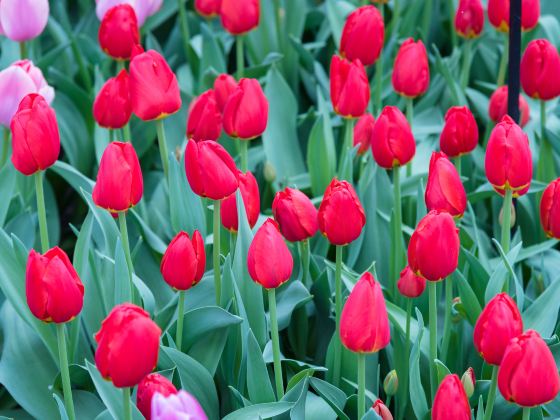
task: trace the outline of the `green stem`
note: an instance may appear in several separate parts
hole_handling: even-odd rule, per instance
[[[374,103],[375,107],[374,108],[377,114],[381,113],[382,107],[381,95],[382,91],[383,73],[384,62],[383,57],[383,52],[382,50],[377,61],[375,71],[375,82]],[[384,5],[380,3],[379,9],[382,19],[384,19]],[[394,16],[392,21],[395,21],[396,16]]]
[[[274,1],[275,5],[275,21],[276,29],[278,37],[278,43],[279,51],[283,51],[283,38],[285,34],[283,29],[282,26],[282,11],[281,4],[280,0],[276,0]]]
[[[158,140],[160,154],[163,168],[164,172],[164,176],[166,181],[168,180],[169,164],[169,157],[166,140],[165,130],[163,122],[163,118],[159,120],[157,120],[156,124]]]
[[[460,155],[455,158],[455,163],[456,169],[458,173],[459,177],[461,177],[462,169],[462,156]]]
[[[78,46],[74,35],[71,35],[71,42],[70,46],[78,67],[82,80],[85,84],[86,92],[91,92],[93,88],[91,77],[83,60],[82,55]]]
[[[353,137],[354,119],[350,118],[346,118],[345,121],[344,144],[345,152],[349,154],[353,147]]]
[[[404,403],[406,407],[408,400],[408,388],[409,374],[408,376],[410,360],[409,362],[410,344],[411,317],[412,309],[412,299],[408,298],[407,301],[407,305],[406,309],[407,313],[405,335],[405,370],[403,371],[408,372],[404,375],[403,382],[404,390],[403,394],[405,397]],[[389,395],[388,399],[391,397]]]
[[[180,26],[183,39],[183,44],[185,52],[185,59],[188,60],[189,55],[188,46],[190,39],[190,35],[189,30],[186,10],[185,5],[185,0],[177,0],[179,13]]]
[[[508,254],[510,247],[511,214],[512,196],[512,190],[508,188],[505,192],[502,211],[503,213],[502,220],[501,243],[504,253]]]
[[[43,184],[43,171],[39,171],[34,174],[36,193],[37,205],[39,224],[40,236],[42,252],[44,253],[48,251],[49,247],[49,242],[48,233],[46,212],[44,195]]]
[[[275,289],[268,289],[271,334],[272,338],[273,356],[274,370],[277,398],[280,401],[284,395],[284,390],[280,354],[280,350],[276,303],[275,293]]]
[[[129,123],[128,123],[123,126],[123,141],[126,142],[132,142],[130,126]]]
[[[129,276],[129,285],[131,301],[134,303],[134,299],[133,276],[134,270],[130,250],[126,218],[126,212],[119,212],[118,215],[119,224],[122,244],[125,255]]]
[[[413,105],[413,98],[406,98],[406,116],[409,124],[412,129],[413,123],[414,110]]]
[[[437,282],[428,281],[429,297],[429,322],[430,344],[430,361],[429,359],[432,400],[435,396],[436,388],[436,381],[435,364],[434,362],[437,358]]]
[[[509,45],[509,39],[508,34],[506,34],[504,40],[504,48],[501,59],[498,73],[497,86],[499,87],[503,85],[504,85],[505,80],[508,61]]]
[[[3,131],[4,134],[3,139],[1,156],[0,161],[0,168],[3,168],[8,158],[9,149],[10,137],[10,132],[9,128],[5,127]]]
[[[183,327],[184,311],[185,291],[180,289],[178,299],[178,316],[177,321],[176,342],[177,350],[181,352],[182,345]]]
[[[455,9],[453,0],[447,0],[450,17],[450,32],[452,43],[453,50],[457,47],[457,34],[455,30],[454,22],[455,16]]]
[[[464,42],[463,59],[461,75],[460,83],[462,89],[465,90],[468,84],[470,73],[471,62],[472,46],[472,40],[468,39]]]
[[[214,200],[213,219],[213,260],[214,280],[216,301],[216,305],[220,306],[221,290],[221,281],[220,258],[220,235],[221,227],[220,216],[220,212],[221,200]]]
[[[540,101],[541,132],[541,142],[543,145],[546,140],[546,102],[543,100]]]
[[[385,404],[387,408],[388,406],[389,408],[392,398],[392,396],[391,395],[387,395]]]
[[[522,420],[529,420],[530,418],[530,414],[531,408],[529,407],[523,407],[523,409]]]
[[[357,353],[358,387],[358,419],[360,419],[364,416],[365,412],[365,374],[366,368],[365,370],[366,355],[363,353]]]
[[[304,240],[300,242],[300,256],[302,263],[302,271],[303,269],[302,278],[302,283],[306,286],[310,277],[309,273],[310,259],[310,255],[309,240]]]
[[[126,420],[131,420],[132,418],[132,414],[130,396],[130,388],[126,387],[122,389],[123,393],[123,419]]]
[[[65,405],[69,420],[75,420],[75,414],[72,394],[70,378],[66,343],[65,332],[65,328],[63,322],[56,325],[58,342],[59,358]]]
[[[453,284],[451,279],[447,279],[444,284],[445,288],[446,305],[445,309],[444,328],[442,342],[441,358],[444,363],[447,359],[447,356],[451,334],[451,311],[453,295]]]
[[[425,0],[424,9],[423,21],[422,28],[422,36],[425,40],[426,45],[430,45],[429,38],[429,33],[432,11],[433,7],[432,4],[432,0]]]
[[[393,181],[394,203],[395,218],[394,223],[393,248],[395,253],[394,258],[394,271],[391,278],[393,299],[396,299],[397,295],[397,284],[399,273],[400,273],[402,261],[401,262],[402,254],[402,204],[400,178],[400,167],[395,167],[393,170]]]
[[[342,349],[340,341],[338,338],[340,333],[340,318],[342,310],[342,265],[343,247],[340,245],[336,245],[336,258],[335,281],[335,309],[336,329],[335,333],[338,337],[335,341],[333,375],[333,385],[339,386],[341,371]]]
[[[493,408],[496,396],[497,384],[498,366],[493,366],[492,375],[490,386],[488,393],[488,396],[484,414],[484,420],[491,420]]]
[[[23,41],[19,43],[20,53],[20,59],[23,60],[27,58],[27,47],[25,41]]]
[[[245,173],[248,169],[248,146],[249,142],[250,141],[241,139],[239,140],[241,163],[241,170]]]
[[[236,38],[236,53],[237,71],[238,79],[240,79],[244,77],[244,49],[243,36],[239,34]]]

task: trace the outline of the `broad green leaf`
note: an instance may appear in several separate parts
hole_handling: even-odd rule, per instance
[[[281,401],[279,402],[265,403],[252,405],[233,412],[224,417],[223,420],[237,420],[260,419],[266,419],[278,416],[290,410],[295,404],[292,402]]]
[[[424,328],[423,318],[421,313],[416,307],[417,326],[419,333],[412,348],[409,365],[410,367],[409,376],[411,404],[417,419],[424,419],[428,412],[428,407],[424,390],[421,380],[420,369],[420,344],[422,339]]]
[[[263,358],[262,352],[251,330],[250,329],[246,337],[247,361],[247,386],[250,400],[255,403],[263,403],[275,401],[275,397],[266,365]]]

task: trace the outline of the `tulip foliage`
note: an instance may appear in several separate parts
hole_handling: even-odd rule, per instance
[[[512,21],[513,0],[182,0],[0,0],[0,330],[0,418],[130,420],[361,419],[560,419],[560,189],[560,0],[522,0],[522,14]],[[520,22],[522,39],[520,54],[509,54],[510,36]]]

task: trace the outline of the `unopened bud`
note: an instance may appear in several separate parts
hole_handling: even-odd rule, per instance
[[[276,171],[274,167],[270,162],[265,162],[263,171],[265,180],[269,183],[272,183],[276,178]]]
[[[474,371],[472,367],[469,367],[464,373],[462,376],[461,381],[462,383],[466,393],[469,398],[473,395],[476,381]]]
[[[383,382],[383,387],[386,395],[388,396],[392,396],[396,394],[398,390],[398,378],[396,370],[393,369],[388,373]]]
[[[511,206],[510,221],[510,228],[512,228],[515,226],[516,220],[516,211],[515,207],[512,202]],[[503,223],[503,205],[502,207],[499,214],[499,223],[501,227]]]

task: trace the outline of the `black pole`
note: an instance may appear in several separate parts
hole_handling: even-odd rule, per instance
[[[508,114],[518,123],[520,119],[519,103],[520,83],[520,69],[521,47],[521,24],[522,4],[522,0],[510,0],[510,16],[509,45],[508,85]]]

